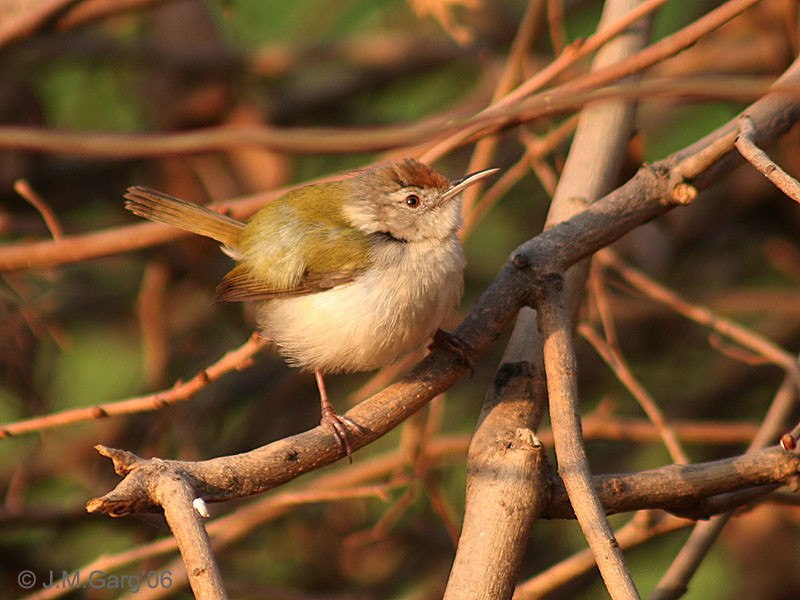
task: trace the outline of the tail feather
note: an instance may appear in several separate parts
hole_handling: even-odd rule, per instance
[[[150,220],[167,224],[201,235],[215,239],[231,249],[236,249],[244,223],[200,205],[142,186],[129,187],[125,196],[125,208],[137,215]]]

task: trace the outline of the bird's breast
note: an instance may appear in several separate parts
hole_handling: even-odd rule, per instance
[[[401,242],[389,239],[377,240],[371,249],[371,267],[351,283],[323,292],[299,297],[271,300],[264,303],[259,312],[260,323],[266,335],[275,341],[281,353],[289,363],[309,370],[318,369],[327,372],[371,370],[387,364],[423,343],[451,312],[461,295],[463,288],[464,255],[457,238],[453,236],[445,240],[417,242]]]

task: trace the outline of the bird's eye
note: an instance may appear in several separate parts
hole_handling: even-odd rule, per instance
[[[408,206],[413,208],[417,207],[420,203],[420,199],[418,195],[414,194],[410,194],[406,197],[405,201]]]

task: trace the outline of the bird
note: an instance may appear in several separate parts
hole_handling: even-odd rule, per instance
[[[237,263],[216,287],[216,301],[255,302],[258,325],[262,336],[270,339],[288,364],[314,373],[320,397],[321,423],[327,426],[350,461],[353,454],[347,427],[361,429],[349,417],[338,415],[327,397],[323,374],[376,370],[420,346],[429,338],[459,353],[472,368],[465,344],[439,327],[461,298],[466,260],[457,234],[462,222],[460,192],[499,170],[486,169],[452,180],[427,164],[409,158],[351,171],[340,180],[305,185],[288,192],[259,209],[246,223],[211,209],[147,187],[137,186],[127,188],[125,208],[142,217],[217,240],[223,251]]]

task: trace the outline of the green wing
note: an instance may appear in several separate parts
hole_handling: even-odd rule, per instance
[[[341,214],[341,202],[329,198],[341,198],[346,191],[341,182],[324,184],[325,190],[321,193],[318,184],[292,191],[264,207],[250,219],[241,235],[238,249],[241,255],[240,263],[224,277],[217,289],[216,300],[235,301],[260,300],[319,292],[350,282],[367,268],[369,263],[369,237],[350,226]],[[317,196],[324,192],[326,197],[321,200]]]

